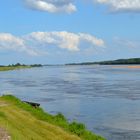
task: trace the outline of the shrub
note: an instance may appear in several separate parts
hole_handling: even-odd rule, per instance
[[[76,135],[80,136],[84,133],[85,129],[85,125],[81,123],[73,122],[69,124],[69,130],[73,133],[78,134]]]

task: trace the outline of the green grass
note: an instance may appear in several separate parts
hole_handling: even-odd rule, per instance
[[[0,66],[0,71],[6,71],[18,69],[31,68],[33,66]]]
[[[4,112],[0,112],[0,118],[6,118],[6,116]]]
[[[7,95],[0,97],[0,104],[4,104],[4,106],[0,106],[0,125],[4,126],[9,132],[14,140],[23,140],[21,139],[28,140],[78,140],[105,140],[105,139],[101,137],[94,134],[86,129],[85,125],[81,124],[82,123],[73,122],[69,123],[65,117],[60,113],[54,116],[49,114],[45,112],[40,108],[34,108],[27,104],[22,102],[18,99],[15,97],[11,95]],[[6,107],[5,103],[6,104],[8,105]]]

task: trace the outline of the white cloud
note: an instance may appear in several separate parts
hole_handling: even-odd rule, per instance
[[[111,10],[111,11],[115,11],[118,12],[116,11],[125,12],[140,12],[140,0],[92,0],[94,1],[101,4],[105,4],[110,6]]]
[[[42,45],[47,47],[51,45],[56,46],[57,46],[62,49],[66,49],[70,51],[80,51],[80,44],[81,42],[90,43],[92,47],[93,46],[104,46],[104,41],[101,39],[99,39],[89,34],[79,33],[77,34],[64,31],[60,32],[34,32],[26,36],[26,39],[31,41],[33,45],[36,41],[36,44],[42,44]]]
[[[8,33],[0,33],[0,49],[11,51],[17,51],[15,52],[25,53],[33,56],[45,54],[45,55],[50,52],[48,51],[53,48],[56,49],[65,50],[71,52],[80,52],[81,50],[83,51],[91,47],[94,49],[105,46],[104,45],[104,41],[101,39],[99,39],[89,34],[79,33],[74,33],[63,31],[59,32],[53,31],[55,32],[36,32],[30,33],[21,37],[18,37]],[[84,46],[85,49],[81,48]]]
[[[89,34],[80,33],[79,35],[82,41],[83,40],[84,40],[91,43],[93,45],[100,46],[104,46],[104,41],[101,39],[99,39]]]
[[[0,49],[5,50],[9,50],[21,52],[24,52],[30,55],[38,55],[38,52],[29,47],[28,48],[25,44],[25,41],[21,38],[20,38],[8,33],[0,33]]]
[[[30,8],[37,10],[44,11],[52,13],[56,13],[61,12],[71,13],[76,11],[76,7],[73,3],[73,0],[25,0],[27,6]]]
[[[68,13],[72,13],[76,11],[77,9],[76,5],[73,3],[77,1],[75,0],[24,0],[26,4],[29,8],[41,11],[44,11],[52,13],[60,13],[58,12],[64,13],[62,12]],[[93,2],[106,5],[110,7],[110,11],[115,12],[140,12],[140,0],[86,0],[88,1],[93,1]],[[85,0],[81,0],[84,1],[85,1]]]

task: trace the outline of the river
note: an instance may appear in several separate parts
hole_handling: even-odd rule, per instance
[[[0,94],[11,93],[15,95],[21,99],[40,103],[43,108],[48,112],[52,114],[55,114],[59,112],[63,113],[69,120],[77,120],[80,122],[85,123],[90,130],[107,138],[107,140],[140,140],[140,68],[134,68],[119,66],[96,66],[93,65],[89,66],[48,66],[37,68],[26,69],[9,71],[4,72],[0,72]]]

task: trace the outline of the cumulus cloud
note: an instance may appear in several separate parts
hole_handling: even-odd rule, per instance
[[[28,7],[36,10],[49,12],[52,13],[62,12],[71,13],[76,11],[76,7],[73,3],[73,0],[25,0],[26,4]]]
[[[104,41],[101,39],[96,38],[96,37],[89,34],[80,33],[79,35],[80,39],[90,43],[93,45],[100,46],[104,46]]]
[[[101,39],[99,39],[89,34],[79,33],[77,34],[69,32],[63,31],[61,32],[34,32],[26,36],[26,38],[29,42],[29,39],[32,43],[36,42],[36,44],[42,44],[43,46],[46,45],[46,47],[51,45],[56,46],[57,46],[62,49],[66,49],[70,51],[80,51],[80,43],[82,42],[89,43],[93,46],[104,46],[104,41]]]
[[[21,52],[24,52],[30,55],[38,55],[38,52],[31,48],[26,46],[25,44],[26,42],[21,38],[20,38],[8,33],[0,33],[0,49],[5,50],[9,50]]]
[[[80,47],[84,44],[86,49],[85,50],[90,47],[96,48],[97,47],[103,47],[105,43],[104,42],[103,40],[95,37],[89,34],[79,33],[74,33],[63,31],[59,32],[53,31],[55,32],[36,32],[30,33],[26,35],[19,37],[13,35],[8,33],[0,33],[0,49],[7,50],[22,52],[26,53],[30,55],[36,56],[37,55],[47,54],[48,52],[52,47],[57,49],[64,50],[72,52],[80,52],[82,47]]]
[[[110,6],[111,10],[111,11],[115,11],[118,12],[116,11],[125,12],[140,12],[140,0],[92,0],[100,4],[105,4],[109,6]]]
[[[75,12],[77,9],[76,5],[73,3],[77,0],[24,0],[27,6],[30,8],[41,11],[44,11],[52,13],[56,13],[60,12],[71,13]],[[140,12],[140,0],[86,0],[89,1],[93,1],[100,4],[104,4],[109,6],[111,11],[114,12]]]

